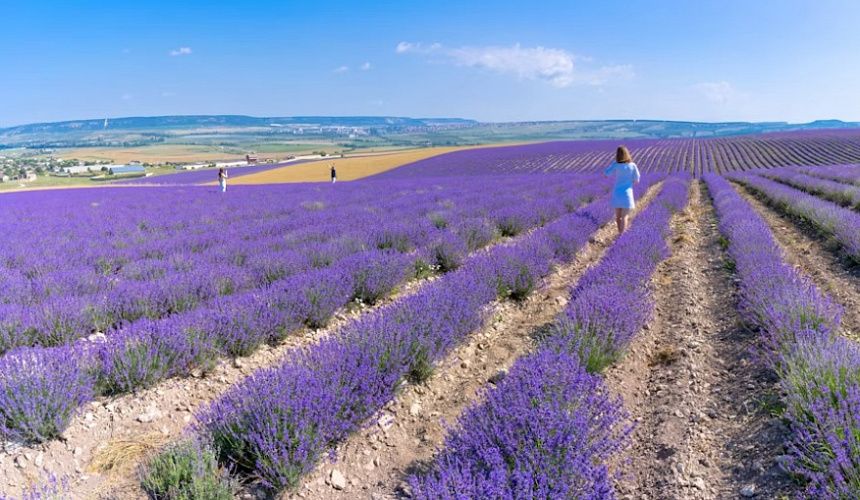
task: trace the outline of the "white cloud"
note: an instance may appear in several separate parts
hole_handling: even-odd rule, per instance
[[[192,53],[192,49],[189,47],[180,47],[179,49],[175,49],[170,51],[170,55],[172,56],[176,56],[189,55]]]
[[[695,89],[701,93],[707,100],[719,104],[726,104],[735,99],[740,95],[727,81],[721,81],[719,82],[708,82],[695,85]]]
[[[432,54],[440,56],[454,65],[466,67],[480,68],[499,73],[514,75],[520,79],[545,81],[556,87],[567,87],[575,84],[594,85],[602,85],[613,79],[627,79],[635,76],[632,65],[618,65],[593,68],[578,68],[579,63],[591,63],[591,58],[575,55],[565,50],[540,46],[529,48],[517,44],[512,47],[474,47],[446,48],[437,43],[427,46],[418,43],[402,42],[397,45],[396,53]]]
[[[371,64],[370,62],[366,62],[361,66],[361,70],[366,71],[370,69],[371,69]]]
[[[334,69],[333,71],[336,73],[344,73],[349,71],[349,68],[346,66],[341,66],[339,67]]]
[[[409,52],[422,54],[426,54],[440,50],[442,48],[441,44],[435,43],[429,46],[425,46],[419,43],[404,42],[400,42],[396,48],[396,53],[404,53]]]
[[[396,48],[396,53],[403,53],[407,52],[416,51],[420,46],[420,44],[415,44],[408,42],[400,42]]]
[[[495,72],[514,74],[523,79],[539,79],[544,80],[558,87],[566,87],[573,83],[574,64],[573,55],[563,50],[557,49],[550,49],[539,46],[535,48],[522,48],[518,44],[511,48],[500,47],[468,48],[451,49],[447,52],[457,65],[470,67],[485,68]]]

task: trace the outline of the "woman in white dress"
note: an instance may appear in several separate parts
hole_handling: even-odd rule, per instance
[[[628,214],[631,209],[635,208],[635,203],[633,191],[633,184],[640,182],[640,173],[635,163],[633,163],[631,156],[627,148],[623,146],[618,146],[615,160],[603,173],[608,176],[615,172],[616,178],[611,200],[612,205],[615,209],[616,223],[619,235],[625,231],[628,220]]]

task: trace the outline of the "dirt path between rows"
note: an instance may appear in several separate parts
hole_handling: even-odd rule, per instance
[[[474,334],[441,363],[435,375],[425,384],[408,386],[370,422],[367,428],[352,436],[338,447],[336,462],[322,464],[304,480],[298,491],[285,493],[281,498],[300,498],[312,500],[338,500],[357,499],[386,500],[410,497],[405,480],[408,474],[426,468],[441,445],[446,434],[444,424],[454,425],[459,415],[479,398],[479,391],[510,367],[517,358],[533,349],[536,337],[547,332],[568,301],[571,287],[588,268],[596,263],[616,237],[615,224],[610,223],[595,234],[573,263],[559,268],[545,280],[545,287],[520,304],[505,302],[498,303],[485,327]],[[655,185],[640,202],[637,212],[646,206],[659,190],[660,185]],[[343,478],[345,486],[337,490],[332,483],[333,475]]]
[[[783,249],[789,263],[798,268],[812,280],[819,290],[844,307],[840,333],[850,338],[860,341],[860,267],[841,254],[834,244],[826,244],[820,235],[814,229],[796,224],[791,217],[774,210],[739,185],[733,184],[739,193],[748,201],[765,221],[771,230],[777,242]]]
[[[769,405],[777,391],[775,375],[754,360],[752,349],[757,345],[757,334],[744,328],[736,306],[736,286],[726,268],[712,205],[703,184],[695,183],[689,207],[673,219],[672,256],[659,265],[652,280],[656,303],[655,318],[634,341],[628,356],[607,371],[607,383],[615,393],[620,394],[637,425],[632,444],[620,466],[623,476],[615,485],[620,499],[696,499],[700,500],[742,498],[747,494],[770,499],[793,490],[787,478],[778,468],[777,461],[787,430],[778,418],[771,416]]]

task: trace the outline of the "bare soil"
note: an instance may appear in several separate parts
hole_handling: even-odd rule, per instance
[[[634,341],[627,356],[607,371],[607,383],[614,392],[621,395],[637,426],[625,457],[616,465],[622,476],[615,485],[620,499],[715,499],[742,498],[741,489],[754,490],[756,498],[776,498],[794,489],[777,465],[787,431],[780,419],[773,416],[772,410],[778,395],[775,375],[753,358],[758,336],[744,327],[736,309],[736,287],[726,267],[712,206],[702,183],[695,183],[689,207],[673,219],[672,256],[658,266],[652,281],[656,302],[655,318]]]
[[[844,307],[841,334],[860,341],[860,267],[842,254],[835,243],[829,241],[813,228],[797,221],[789,216],[774,210],[768,205],[746,191],[742,186],[735,184],[736,188],[762,217],[770,228],[777,242],[783,249],[788,262],[800,270],[812,280],[819,290]]]

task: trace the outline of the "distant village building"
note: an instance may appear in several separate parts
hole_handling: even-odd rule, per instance
[[[254,164],[258,162],[258,157],[255,155],[247,154],[246,156],[246,160],[247,164]]]
[[[120,174],[141,173],[145,173],[145,168],[141,165],[108,165],[108,171],[110,175]]]
[[[35,172],[31,171],[27,171],[24,176],[25,177],[18,179],[23,181],[30,182],[34,181],[37,179],[37,175]]]
[[[82,173],[91,172],[93,167],[92,166],[88,166],[78,165],[80,166],[63,167],[60,171],[70,174],[75,174]],[[98,168],[100,167],[95,167]]]
[[[11,181],[10,177],[8,175],[2,174],[4,175],[0,176],[0,182],[5,183],[7,183]]]
[[[247,166],[249,162],[245,161],[233,161],[231,162],[216,162],[215,165],[216,168],[224,168],[242,166]]]

